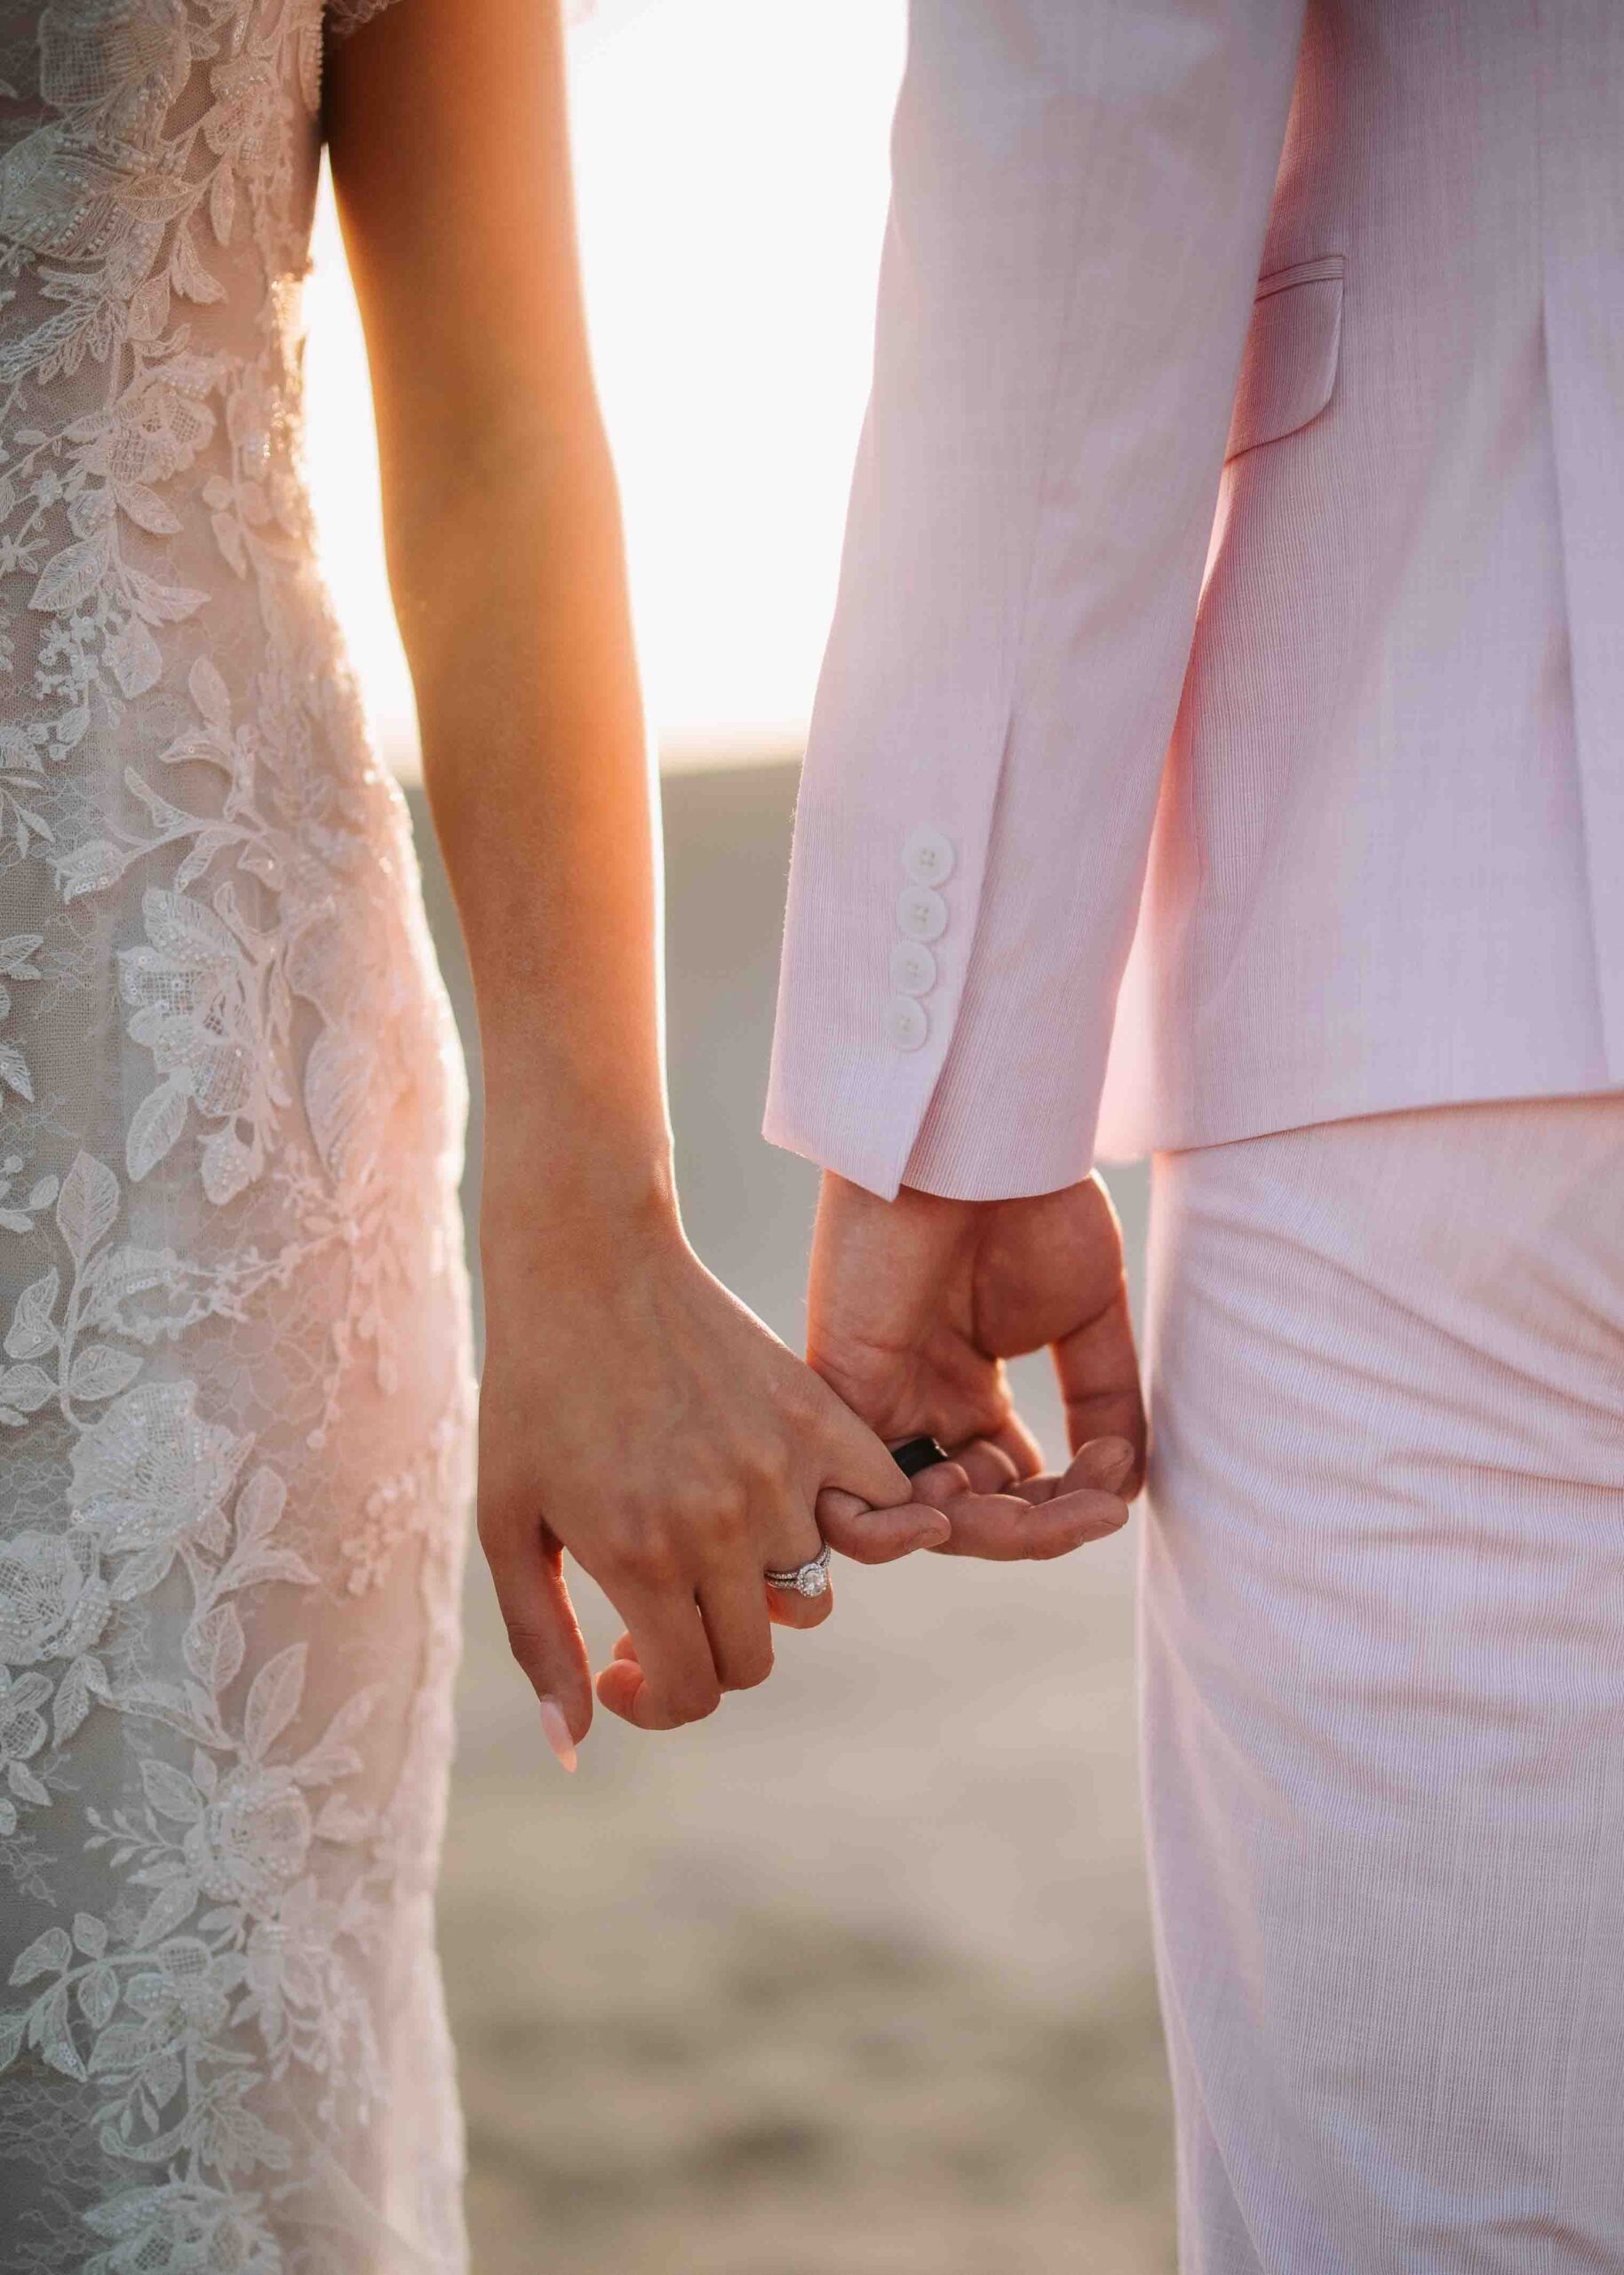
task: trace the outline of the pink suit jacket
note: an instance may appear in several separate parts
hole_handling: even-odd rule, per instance
[[[1061,1187],[1106,1153],[1195,1145],[1394,1107],[1604,1089],[1624,1081],[1624,0],[916,0],[896,128],[873,383],[799,807],[767,1128],[768,1137],[888,1197],[901,1185],[985,1199]]]

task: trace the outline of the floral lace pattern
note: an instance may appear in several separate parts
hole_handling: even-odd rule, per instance
[[[327,21],[330,36],[341,37],[391,4],[393,0],[328,0]]]
[[[425,931],[402,802],[374,761],[317,571],[300,463],[300,294],[320,152],[322,38],[373,9],[363,1],[234,0],[0,0],[0,2263],[24,2275],[449,2275],[462,2266],[457,2119],[431,1939],[473,1418],[466,1289],[455,1199],[465,1099],[460,1060]]]

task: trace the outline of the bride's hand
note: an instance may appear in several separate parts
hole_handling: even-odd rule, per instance
[[[820,1534],[844,1554],[879,1562],[946,1538],[948,1521],[920,1502],[879,1440],[698,1263],[671,1210],[575,1237],[536,1237],[523,1204],[506,1207],[487,1189],[483,1241],[488,1330],[481,1398],[478,1525],[513,1654],[544,1702],[551,1699],[577,1741],[592,1720],[592,1676],[561,1565],[566,1548],[599,1585],[624,1619],[631,1642],[598,1679],[604,1705],[644,1729],[667,1728],[712,1713],[724,1691],[760,1683],[773,1664],[769,1619],[810,1626],[826,1616],[832,1599],[767,1590],[764,1570],[793,1569],[819,1553]]]

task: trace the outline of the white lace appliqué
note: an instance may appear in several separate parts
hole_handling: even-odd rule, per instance
[[[314,563],[300,462],[299,299],[319,155],[320,0],[0,0],[0,2262],[20,2275],[378,2275],[459,2267],[458,2141],[427,1915],[443,1783],[473,1405],[455,1197],[463,1101],[459,1061],[425,936],[402,802],[371,757]],[[378,0],[334,0],[332,30],[372,13]]]

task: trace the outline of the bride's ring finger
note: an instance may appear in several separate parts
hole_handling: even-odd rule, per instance
[[[799,1538],[763,1569],[763,1578],[769,1616],[775,1624],[803,1629],[821,1624],[832,1607],[830,1546],[814,1533],[810,1539]]]
[[[825,1542],[816,1555],[789,1569],[766,1569],[764,1577],[768,1587],[783,1592],[794,1592],[803,1597],[816,1598],[825,1594],[830,1587],[829,1570],[832,1553]]]

